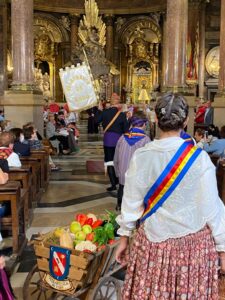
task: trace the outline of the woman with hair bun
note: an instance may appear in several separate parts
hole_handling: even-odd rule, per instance
[[[139,149],[133,154],[125,179],[124,195],[122,202],[121,215],[117,217],[117,221],[120,226],[118,232],[120,236],[120,243],[117,249],[116,258],[118,262],[124,264],[128,260],[127,271],[122,296],[123,300],[172,299],[218,299],[218,257],[220,257],[221,265],[221,271],[225,272],[225,208],[218,195],[215,172],[215,168],[206,152],[181,138],[179,133],[188,123],[188,106],[183,96],[178,94],[168,93],[158,99],[155,110],[160,131],[160,138]],[[138,223],[138,229],[134,236],[129,254],[128,249],[129,238]]]

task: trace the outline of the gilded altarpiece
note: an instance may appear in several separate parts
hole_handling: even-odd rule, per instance
[[[68,36],[66,30],[62,28],[60,22],[56,19],[49,15],[39,14],[35,14],[34,23],[34,56],[35,60],[34,65],[35,65],[34,74],[35,83],[37,88],[42,91],[45,99],[56,98],[57,101],[62,101],[63,97],[62,89],[60,84],[58,72],[59,69],[62,65],[62,53],[60,53],[60,44],[66,40],[68,40]]]
[[[158,23],[157,15],[154,15],[154,19],[150,17],[144,17],[136,19],[131,20],[129,24],[124,24],[121,29],[121,39],[126,48],[127,64],[127,72],[126,87],[127,91],[128,99],[135,103],[139,102],[141,90],[145,89],[149,98],[144,100],[150,99],[153,92],[158,88],[159,82],[159,48],[161,40],[161,35]]]

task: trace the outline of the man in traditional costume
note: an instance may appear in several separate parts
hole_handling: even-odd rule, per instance
[[[103,128],[104,132],[103,142],[104,148],[104,159],[111,185],[107,190],[110,191],[116,190],[116,186],[118,182],[118,180],[116,176],[113,162],[116,145],[121,135],[128,131],[129,127],[128,121],[127,121],[125,113],[121,112],[120,107],[120,97],[115,93],[113,93],[111,99],[111,106],[104,111],[100,103],[98,111],[96,115],[96,119],[97,123],[102,123]]]

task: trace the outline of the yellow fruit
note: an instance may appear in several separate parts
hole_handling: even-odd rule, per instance
[[[56,228],[54,232],[55,237],[61,238],[60,237],[64,232],[65,234],[65,232],[64,228],[60,227],[58,228]]]

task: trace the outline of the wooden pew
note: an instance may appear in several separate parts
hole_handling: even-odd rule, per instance
[[[42,195],[41,184],[41,166],[40,162],[37,158],[31,157],[20,157],[20,158],[22,165],[23,168],[29,168],[31,169],[32,177],[32,185],[30,197],[31,197],[30,203],[32,203],[32,208],[38,207],[37,206],[37,204],[40,200]]]
[[[32,177],[31,168],[27,167],[27,168],[20,167],[22,168],[10,168],[9,175],[9,180],[14,181],[18,181],[21,183],[21,187],[22,189],[26,189],[28,192],[28,212],[25,216],[25,223],[26,227],[31,224],[33,218],[32,199]]]
[[[25,221],[24,217],[27,213],[28,209],[28,199],[27,194],[28,196],[27,190],[21,189],[19,181],[10,181],[4,185],[0,185],[0,201],[10,201],[11,209],[11,216],[1,218],[1,230],[3,231],[11,229],[12,231],[12,239],[13,253],[20,255],[22,251],[26,244],[25,226]],[[22,225],[21,231],[20,230],[20,225]]]
[[[50,172],[49,159],[49,155],[47,151],[43,150],[32,150],[31,153],[31,158],[36,158],[40,161],[41,165],[41,189],[42,187],[45,191],[49,183]]]

